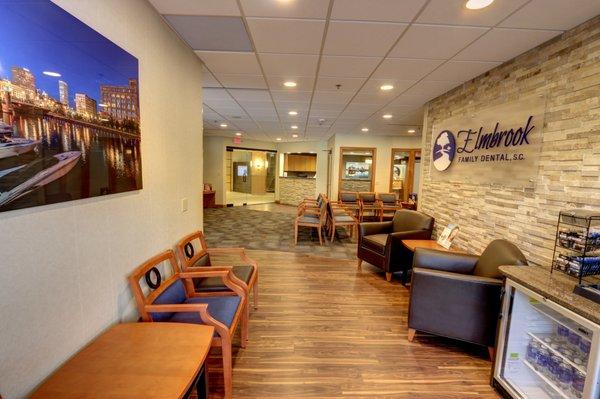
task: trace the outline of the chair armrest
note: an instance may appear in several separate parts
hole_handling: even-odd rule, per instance
[[[252,265],[256,273],[258,270],[258,263],[247,255],[244,248],[208,248],[207,251],[210,254],[238,254],[241,260],[245,264]],[[218,267],[231,268],[231,266],[224,266],[214,265],[210,268]],[[231,274],[234,278],[234,279],[241,282],[241,280],[238,280],[233,273]],[[246,284],[242,282],[243,286]]]
[[[177,312],[191,313],[195,312],[199,313],[200,318],[204,324],[214,327],[214,328],[221,337],[228,333],[229,328],[210,315],[208,311],[208,304],[203,304],[197,303],[199,304],[149,304],[144,306],[144,310],[149,313],[179,313]]]
[[[414,254],[413,267],[418,268],[466,274],[470,274],[472,273],[479,258],[478,256],[466,254],[456,253],[438,250],[422,248],[416,248]]]
[[[393,225],[392,220],[387,222],[368,222],[359,224],[359,236],[362,237],[369,235],[380,234],[391,233]]]
[[[390,233],[391,239],[395,241],[400,243],[401,240],[412,239],[423,239],[425,240],[430,238],[431,233],[427,230],[409,230],[405,231],[401,231],[395,232]]]
[[[195,278],[220,277],[224,284],[226,286],[245,301],[247,297],[247,288],[237,282],[241,281],[234,276],[231,268],[222,268],[210,266],[211,267],[202,267],[203,271],[189,271],[189,269],[178,274],[179,278],[186,280],[192,280]]]
[[[418,268],[413,268],[408,324],[409,328],[458,339],[486,346],[494,346],[497,322],[500,309],[502,281],[497,279]]]

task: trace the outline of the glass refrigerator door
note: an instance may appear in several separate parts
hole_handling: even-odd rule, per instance
[[[597,356],[592,350],[597,351],[597,332],[594,325],[553,303],[547,301],[522,287],[516,289],[509,285],[507,294],[512,294],[506,299],[511,308],[504,323],[504,332],[499,339],[503,347],[498,348],[501,353],[496,369],[496,379],[500,381],[504,387],[521,398],[529,398],[598,399],[598,377]]]

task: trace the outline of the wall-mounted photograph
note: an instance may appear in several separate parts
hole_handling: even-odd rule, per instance
[[[138,60],[133,56],[49,0],[36,0],[24,2],[0,2],[3,32],[0,44],[0,212],[142,189],[140,141],[141,137],[138,86]]]

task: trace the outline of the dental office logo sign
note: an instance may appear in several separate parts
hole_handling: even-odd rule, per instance
[[[432,165],[430,172],[432,180],[446,180],[477,184],[496,184],[513,187],[531,187],[536,177],[540,150],[545,99],[540,97],[532,97],[526,99],[491,107],[469,117],[453,117],[434,125],[432,139]]]

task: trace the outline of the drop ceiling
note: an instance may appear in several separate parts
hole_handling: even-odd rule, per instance
[[[353,133],[363,135],[421,135],[422,106],[428,101],[524,52],[599,14],[599,0],[498,0],[482,10],[465,9],[465,0],[149,0],[167,22],[204,62],[204,115],[205,135],[233,136],[241,131],[245,138],[272,141],[281,137],[282,141],[323,140],[337,133]],[[379,89],[384,83],[395,87],[387,93]],[[296,81],[297,87],[287,88],[282,84],[287,81]],[[391,119],[382,119],[383,114],[394,115]],[[297,116],[288,115],[288,111],[297,111]],[[363,127],[370,129],[367,133],[360,132]]]

